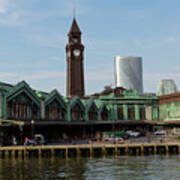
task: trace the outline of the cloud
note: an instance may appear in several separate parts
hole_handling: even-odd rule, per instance
[[[2,72],[0,73],[0,77],[1,81],[12,80],[15,82],[16,81],[20,81],[24,80],[31,81],[44,80],[57,79],[55,78],[59,79],[64,78],[65,74],[64,72],[48,71],[44,71],[35,73],[33,72],[28,74],[25,72],[24,72],[20,74],[16,73]]]
[[[18,8],[14,7],[14,2],[11,2],[10,4],[9,0],[0,0],[0,24],[9,25],[15,25],[19,24],[19,21],[21,16],[19,11],[17,11],[17,9]]]
[[[2,72],[0,74],[0,79],[5,79],[3,80],[11,78],[16,78],[17,76],[17,74],[16,73]]]
[[[178,66],[173,67],[174,70],[179,71],[180,71],[180,66],[176,65]]]
[[[14,62],[13,60],[4,62],[0,62],[0,72],[5,69],[9,71],[11,70],[12,71],[16,71],[20,70],[19,71],[23,70],[26,71],[30,69],[33,71],[33,70],[38,69],[43,69],[48,68],[53,66],[52,61],[49,61],[48,59],[51,59],[58,63],[60,62],[57,62],[61,60],[61,57],[55,56],[53,57],[55,58],[51,57],[47,58],[47,59],[48,60],[46,60],[42,59],[44,60],[38,59],[38,60],[36,59],[29,61],[25,59],[22,61],[16,62],[16,66],[14,66]]]
[[[53,56],[49,58],[55,61],[61,61],[59,60],[63,57],[57,56]]]
[[[49,71],[43,71],[41,72],[29,74],[25,74],[19,77],[19,78],[22,77],[23,77],[24,80],[32,80],[30,81],[35,80],[42,80],[56,78],[60,78],[64,77],[65,73],[63,72],[59,72],[51,71],[53,72]]]
[[[102,71],[98,72],[89,72],[85,74],[87,82],[88,81],[102,81],[103,80],[108,81],[112,81],[113,75],[107,72],[103,72]]]
[[[20,14],[16,13],[18,12],[13,12],[13,13],[6,15],[0,18],[0,24],[12,25],[16,25],[19,24]]]
[[[180,80],[180,72],[176,72],[178,73],[156,73],[150,74],[152,73],[144,74],[144,77],[147,79],[153,79],[154,81],[154,78],[159,79],[175,79],[179,78]]]
[[[7,10],[8,4],[8,0],[0,0],[0,13],[5,13]]]
[[[153,38],[142,38],[144,39],[138,38],[134,39],[135,46],[136,44],[137,46],[138,47],[144,50],[145,49],[150,49],[157,48],[161,47],[165,45],[171,45],[175,44],[180,43],[180,38],[178,37],[173,36],[169,35],[168,36]]]
[[[44,91],[50,92],[51,90],[56,88],[57,89],[59,90],[62,95],[64,92],[65,85],[64,81],[65,73],[63,72],[47,71],[43,71],[41,72],[36,72],[28,73],[24,72],[20,74],[21,73],[13,73],[5,72],[1,72],[0,75],[1,82],[4,82],[15,85],[19,82],[23,80],[25,80],[32,88],[37,89]]]
[[[168,37],[166,40],[167,43],[175,43],[179,42],[179,39],[175,37],[171,36],[173,37]]]
[[[57,48],[59,49],[60,47],[59,42],[62,42],[62,37],[58,34],[55,33],[54,36],[52,32],[52,34],[47,34],[43,36],[44,35],[36,34],[27,35],[29,36],[27,37],[29,41],[31,41],[41,46],[43,46],[53,48]]]

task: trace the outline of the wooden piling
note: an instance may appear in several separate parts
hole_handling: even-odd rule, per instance
[[[127,155],[129,155],[129,149],[128,144],[125,148],[124,154]]]
[[[180,143],[178,146],[178,154],[180,154]]]
[[[115,145],[114,153],[116,157],[117,156],[119,155],[117,145]]]
[[[9,158],[9,151],[8,150],[4,150],[4,156],[5,158]]]
[[[68,159],[68,148],[66,148],[65,151],[65,158]]]
[[[27,149],[24,149],[23,153],[23,157],[26,158],[28,155]]]
[[[169,147],[166,143],[165,149],[165,153],[168,154],[169,152]]]
[[[22,150],[18,150],[18,158],[22,158],[23,157],[22,154]]]
[[[51,157],[54,157],[55,153],[55,149],[53,147],[51,150]]]
[[[0,158],[4,157],[3,156],[3,153],[1,149],[0,151]]]
[[[157,154],[157,146],[155,144],[154,147],[153,151],[154,155]]]
[[[144,147],[141,143],[140,152],[141,150],[141,155],[144,155]]]
[[[107,155],[106,147],[104,146],[100,149],[102,149],[102,155],[105,156]]]
[[[38,157],[42,157],[42,149],[40,147],[38,150]]]
[[[76,149],[76,156],[79,157],[81,156],[80,148],[78,146]]]
[[[12,150],[11,153],[11,158],[15,158],[15,150]]]
[[[90,157],[93,157],[93,149],[92,145],[89,147],[90,151]]]

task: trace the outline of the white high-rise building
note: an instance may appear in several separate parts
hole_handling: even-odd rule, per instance
[[[141,95],[143,92],[143,78],[142,71],[143,73],[142,63],[142,59],[141,57],[123,56],[115,56],[114,62],[115,66],[114,65],[115,71],[115,83],[116,87],[123,87],[127,89],[130,89],[138,91]]]
[[[165,80],[161,80],[159,84],[158,89],[157,95],[159,96],[164,95],[175,93],[177,92],[177,87],[174,81],[175,80],[169,79],[163,79]]]

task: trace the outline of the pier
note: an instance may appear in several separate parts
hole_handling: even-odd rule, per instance
[[[149,143],[145,144],[97,144],[75,145],[56,145],[34,146],[18,146],[0,147],[0,158],[24,158],[29,157],[27,158],[36,157],[52,157],[57,156],[65,158],[74,157],[94,157],[112,155],[116,156],[125,155],[148,155],[155,154],[153,155],[160,154],[180,154],[180,143],[170,143],[166,144],[164,143],[154,144]]]

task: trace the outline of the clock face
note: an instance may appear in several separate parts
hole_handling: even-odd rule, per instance
[[[80,50],[79,49],[75,49],[73,52],[74,56],[79,56],[80,54]]]

